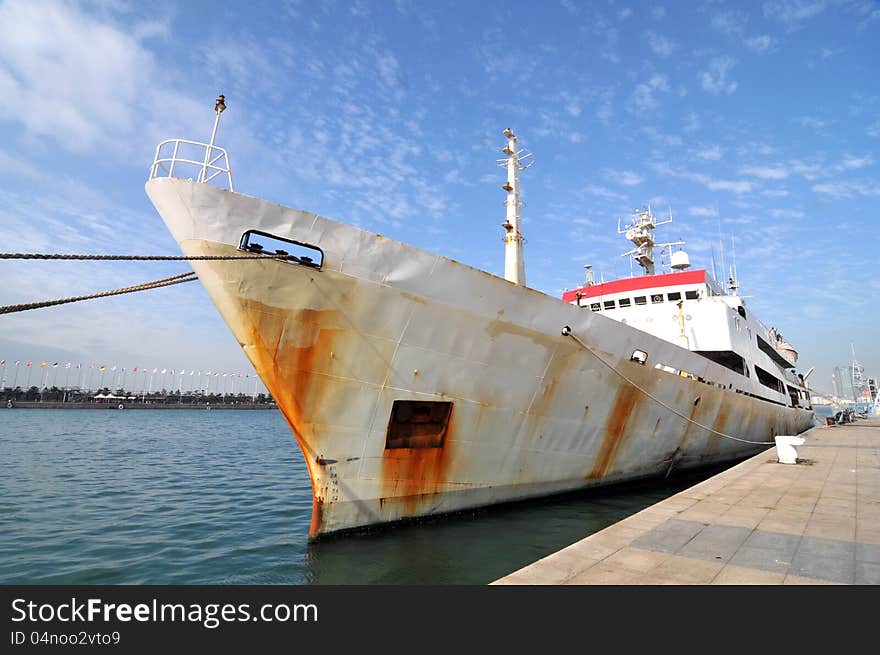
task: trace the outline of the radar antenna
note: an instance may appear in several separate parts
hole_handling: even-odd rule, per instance
[[[649,204],[645,209],[634,210],[630,223],[622,229],[618,220],[618,233],[623,234],[637,246],[620,256],[629,256],[644,269],[646,275],[655,275],[655,269],[654,248],[669,248],[671,256],[671,246],[684,245],[684,241],[680,241],[657,244],[653,237],[653,231],[657,226],[671,223],[673,219],[671,209],[669,211],[669,219],[657,222]]]

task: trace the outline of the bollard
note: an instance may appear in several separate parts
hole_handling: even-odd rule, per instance
[[[780,435],[775,437],[778,462],[784,464],[797,464],[797,453],[794,447],[804,444],[806,440],[802,437],[785,435]]]

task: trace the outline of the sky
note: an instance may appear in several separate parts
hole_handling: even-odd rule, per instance
[[[675,221],[657,229],[657,241],[684,240],[693,266],[721,272],[734,262],[747,304],[766,325],[775,327],[799,350],[802,371],[814,365],[813,387],[830,392],[832,367],[849,363],[851,343],[869,374],[880,375],[877,205],[880,200],[880,4],[875,0],[799,0],[659,2],[547,0],[543,2],[338,1],[238,2],[67,2],[0,0],[0,233],[4,252],[179,254],[179,250],[143,191],[157,142],[176,137],[207,141],[217,93],[227,96],[216,143],[229,151],[237,191],[354,224],[503,276],[504,171],[496,165],[508,126],[534,154],[535,165],[522,174],[527,285],[554,296],[582,284],[585,263],[607,280],[629,275],[628,242],[617,231],[618,222],[645,205]],[[198,283],[1,316],[0,360],[34,360],[249,373],[254,371]],[[37,262],[0,260],[0,305],[79,295],[135,284],[188,270],[186,263]]]

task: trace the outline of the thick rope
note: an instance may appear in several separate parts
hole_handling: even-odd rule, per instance
[[[775,445],[774,441],[766,442],[750,441],[720,432],[712,428],[702,424],[679,412],[674,408],[659,399],[630,379],[588,346],[572,332],[567,325],[562,331],[563,336],[568,336],[575,340],[582,347],[589,352],[603,364],[624,380],[643,394],[651,399],[677,416],[701,428],[719,436],[743,443],[762,445]]]
[[[97,298],[130,293],[183,283],[197,280],[195,273],[193,271],[133,286],[88,295],[45,301],[5,306],[0,306],[0,314],[12,313],[47,307]]]

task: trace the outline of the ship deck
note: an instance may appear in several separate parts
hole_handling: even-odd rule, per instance
[[[763,584],[880,584],[880,419],[871,418],[844,425],[815,427],[805,433],[806,443],[798,448],[798,465],[778,464],[774,447],[590,536],[492,583],[501,584],[559,585]]]

